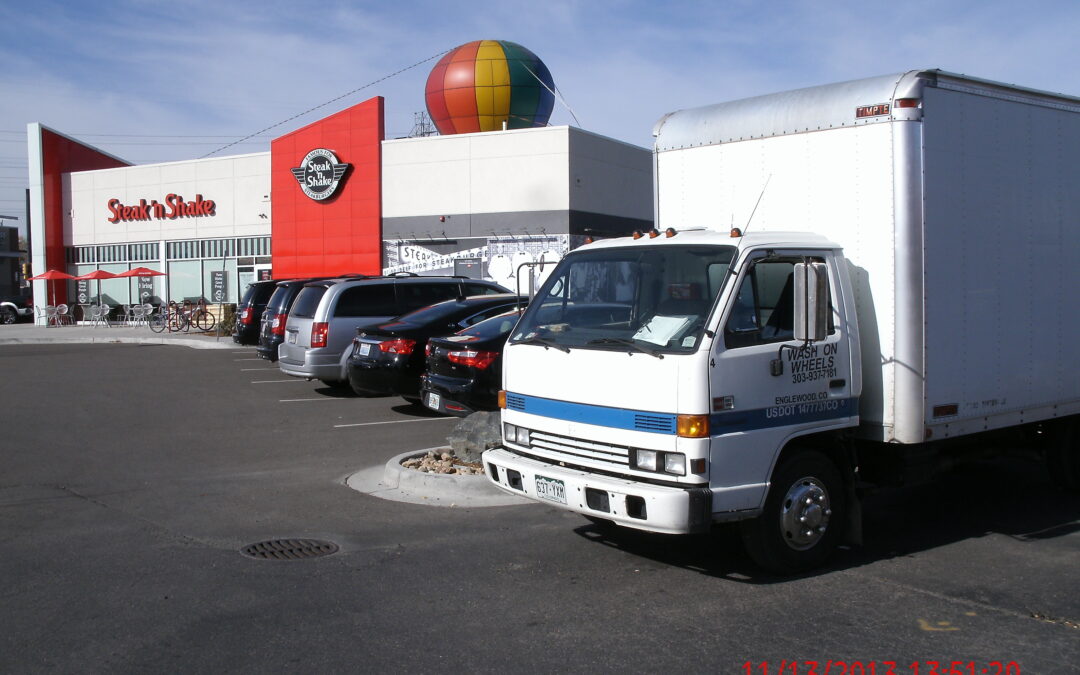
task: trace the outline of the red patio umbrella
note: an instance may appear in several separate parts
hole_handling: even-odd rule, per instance
[[[137,267],[115,275],[118,277],[143,277],[164,276],[165,273],[144,267]]]
[[[75,280],[98,280],[98,305],[101,305],[100,282],[101,279],[109,279],[118,277],[120,275],[103,270],[98,269],[89,273],[74,277]]]
[[[45,280],[49,281],[74,279],[74,276],[60,270],[52,269],[38,275],[28,278],[28,280]],[[46,304],[50,304],[48,298],[46,298]],[[53,295],[55,298],[55,288],[53,288]]]
[[[145,267],[137,267],[118,274],[117,277],[142,277],[165,276],[165,273]]]

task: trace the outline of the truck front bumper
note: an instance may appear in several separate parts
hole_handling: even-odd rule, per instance
[[[504,491],[592,517],[607,519],[626,527],[662,533],[682,534],[706,531],[711,527],[711,490],[706,486],[683,488],[657,485],[585,472],[521,456],[505,448],[497,448],[483,452],[483,461],[489,480]]]

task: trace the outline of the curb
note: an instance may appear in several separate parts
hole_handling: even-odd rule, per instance
[[[0,345],[55,344],[135,344],[172,345],[198,349],[233,349],[245,347],[232,342],[230,335],[227,342],[223,340],[187,338],[137,337],[115,336],[88,336],[60,336],[4,337],[0,338]]]
[[[406,459],[423,455],[444,448],[431,448],[410,451],[394,456],[382,467],[377,466],[359,471],[347,477],[344,482],[349,487],[360,492],[391,501],[446,507],[480,507],[505,506],[531,503],[530,500],[506,493],[491,484],[486,475],[431,474],[405,468],[400,464]]]

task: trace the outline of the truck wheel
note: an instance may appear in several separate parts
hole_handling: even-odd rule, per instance
[[[746,551],[758,566],[775,573],[790,574],[811,569],[824,563],[839,543],[846,520],[846,494],[841,476],[833,462],[820,452],[805,451],[786,460],[775,470],[763,512],[758,518],[742,522],[741,533]]]
[[[1080,490],[1080,446],[1078,446],[1078,424],[1076,420],[1066,420],[1056,427],[1046,449],[1046,461],[1048,470],[1053,481],[1063,488],[1075,492]]]
[[[7,325],[16,323],[17,317],[16,311],[10,307],[4,306],[0,308],[0,324]]]

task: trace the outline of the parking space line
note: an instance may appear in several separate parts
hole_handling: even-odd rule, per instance
[[[265,371],[276,371],[279,369],[275,367],[266,367],[262,368],[250,368],[252,369],[244,368],[240,369],[240,372]]]
[[[234,361],[262,361],[265,359],[259,358],[246,358],[242,359],[234,359]]]
[[[356,427],[389,424],[408,423],[421,422],[444,421],[459,421],[461,418],[453,417],[445,417],[441,418],[429,418],[421,419],[399,420],[376,422],[334,425],[333,428],[339,428]]]
[[[308,382],[307,380],[294,378],[288,379],[274,380],[256,381],[252,381],[251,384],[272,383],[295,382]]]
[[[324,397],[314,398],[286,399],[279,400],[279,402],[296,402],[315,401],[319,401],[352,400],[347,398],[337,398],[330,396],[322,396]]]

